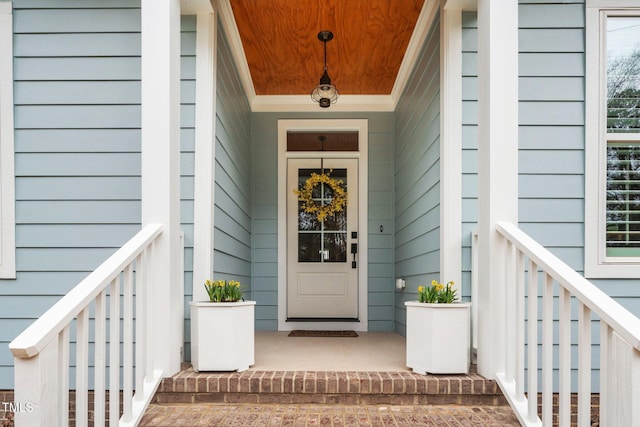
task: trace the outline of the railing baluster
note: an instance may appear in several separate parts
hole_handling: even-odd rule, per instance
[[[538,279],[538,265],[529,258],[528,269],[528,331],[527,335],[528,361],[527,365],[528,377],[528,421],[533,422],[537,419],[537,398],[538,392],[537,365],[537,347],[538,343],[537,334],[537,317]]]
[[[578,427],[586,427],[591,425],[591,332],[591,310],[583,304],[579,302],[579,310],[578,327],[579,327],[578,356]]]
[[[76,326],[77,331],[76,336],[76,390],[75,394],[76,416],[76,427],[86,427],[88,418],[88,364],[89,342],[89,308],[87,307],[78,314]]]
[[[516,363],[515,357],[517,348],[516,327],[517,322],[516,311],[516,304],[514,304],[516,291],[515,255],[515,247],[511,242],[507,242],[506,254],[507,258],[505,273],[505,282],[507,286],[505,290],[506,322],[505,328],[506,338],[505,353],[506,377],[506,381],[515,381]]]
[[[142,269],[152,266],[151,251],[147,251],[162,232],[161,224],[148,224],[72,289],[8,345],[14,355],[16,380],[15,395],[17,400],[33,403],[33,413],[16,413],[16,423],[22,425],[56,425],[65,426],[69,424],[71,376],[70,371],[70,330],[75,321],[75,425],[81,427],[89,424],[89,409],[93,410],[93,425],[106,424],[106,392],[109,391],[109,425],[137,425],[162,378],[162,371],[149,370],[151,353],[145,350],[149,334],[143,329],[152,325],[148,319],[141,319],[142,328],[135,331],[141,338],[144,355],[141,359],[139,386],[136,390],[137,403],[133,405],[134,365],[134,262]],[[140,311],[150,313],[146,309],[149,292],[141,284]],[[89,361],[90,345],[93,346],[93,376],[89,378],[90,366]],[[120,353],[122,349],[122,399],[120,392]],[[93,407],[89,402],[89,385],[93,392]],[[120,343],[121,314],[123,331],[122,347]],[[91,329],[90,319],[95,309],[95,320]],[[120,300],[121,282],[123,298],[122,311]],[[107,317],[107,293],[109,297],[110,307]],[[142,274],[140,283],[149,283]],[[107,364],[107,336],[109,340],[109,351]],[[123,414],[120,418],[120,401],[123,405]],[[109,319],[109,334],[107,335],[107,319]],[[109,375],[107,388],[107,367]],[[145,372],[152,374],[145,378]]]
[[[566,289],[560,288],[559,313],[559,409],[559,425],[566,426],[570,425],[571,413],[571,304],[570,293]]]
[[[109,343],[109,425],[116,425],[119,419],[120,395],[120,320],[120,275],[110,283],[109,290],[110,313],[109,320],[109,332],[110,336]],[[128,271],[132,271],[130,263],[125,269],[125,277]]]
[[[518,338],[517,350],[516,385],[512,388],[507,378],[496,372],[497,380],[518,417],[526,426],[569,425],[572,420],[572,360],[571,355],[573,339],[578,340],[578,422],[581,427],[590,425],[591,405],[591,392],[600,392],[600,425],[640,425],[640,405],[636,405],[640,391],[640,319],[513,224],[506,222],[498,222],[495,227],[501,236],[516,247],[517,252],[516,265],[517,286],[515,301],[508,301],[518,306],[516,332]],[[528,396],[524,398],[524,338],[525,317],[524,312],[524,258],[531,260],[529,265],[528,354]],[[534,348],[536,337],[535,330],[539,318],[534,301],[534,284],[538,270],[543,273],[542,324],[542,360],[538,360]],[[600,324],[600,355],[599,390],[593,389],[592,347],[591,338],[593,317],[598,317]],[[537,386],[535,382],[540,368],[542,372],[542,420],[536,418],[533,410],[537,405]],[[572,338],[572,302],[574,298],[578,305],[578,337]],[[553,385],[557,381],[559,385],[559,419],[554,416],[552,395],[556,390]],[[558,342],[554,341],[555,290],[558,285]],[[554,364],[554,343],[559,345],[559,355],[558,366]],[[521,404],[522,399],[528,399],[527,405]]]
[[[142,315],[145,326],[140,339],[145,342],[145,350],[143,362],[144,373],[147,378],[153,378],[153,361],[152,334],[146,332],[149,330],[150,317],[154,309],[153,300],[153,294],[150,289],[151,283],[155,283],[153,275],[154,273],[152,262],[155,249],[155,243],[151,243],[146,250],[143,269],[144,273],[142,284],[144,292],[145,310]]]
[[[525,316],[525,291],[525,255],[519,250],[517,250],[516,263],[516,270],[517,274],[516,279],[516,324],[517,349],[516,356],[516,394],[515,399],[520,400],[525,399],[524,390],[524,382],[525,368],[524,363],[525,323],[524,324]]]
[[[104,425],[105,417],[105,373],[106,369],[105,356],[105,350],[106,336],[105,332],[106,324],[106,290],[98,295],[95,300],[95,316],[94,349],[94,421],[95,425]]]
[[[610,364],[612,358],[610,353],[612,346],[612,337],[613,331],[611,327],[601,320],[600,325],[600,409],[599,407],[601,425],[606,426],[612,425],[615,418],[611,408],[613,407],[611,400],[613,393],[612,387],[613,383],[613,379],[611,375]]]
[[[135,311],[136,315],[135,330],[135,388],[136,392],[134,396],[134,400],[141,399],[144,382],[146,354],[147,349],[143,331],[146,325],[146,301],[145,289],[143,285],[145,278],[145,265],[147,249],[136,259],[135,301]]]
[[[69,345],[70,327],[68,324],[61,332],[58,336],[58,388],[58,399],[60,411],[58,412],[59,416],[59,420],[58,425],[63,426],[69,425]]]
[[[133,296],[133,283],[134,279],[132,274],[124,276],[123,297],[123,413],[122,417],[123,421],[130,421],[132,416],[133,379],[134,373],[133,368],[134,364],[133,359],[133,309],[134,305]],[[138,263],[136,260],[136,267],[138,267]]]
[[[542,353],[542,417],[543,425],[551,426],[553,417],[553,301],[553,278],[549,275],[545,273],[543,276],[543,316]]]

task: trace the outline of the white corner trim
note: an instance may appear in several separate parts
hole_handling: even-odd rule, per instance
[[[368,151],[368,119],[279,119],[278,124],[278,165],[277,174],[278,178],[277,203],[278,233],[277,237],[278,247],[278,270],[277,274],[278,292],[278,331],[307,328],[323,328],[352,329],[359,331],[368,331],[368,325]],[[360,159],[358,167],[359,199],[358,240],[360,265],[358,269],[359,292],[358,305],[359,323],[324,322],[320,324],[312,322],[299,323],[286,321],[287,313],[287,243],[286,205],[287,163],[286,135],[288,130],[322,131],[335,130],[355,130],[359,132],[359,152],[344,152],[338,153],[343,157],[356,157]],[[310,155],[310,151],[303,154]]]
[[[395,100],[399,100],[407,84],[430,29],[432,26],[440,6],[438,1],[431,1],[427,0],[424,4],[415,26],[414,30],[398,72],[391,94],[391,98]]]
[[[441,11],[440,20],[440,84],[441,88],[440,105],[441,134],[440,139],[440,216],[441,220],[440,231],[440,277],[443,282],[454,281],[456,288],[460,289],[462,282],[462,130],[462,9],[446,9]]]
[[[194,301],[206,300],[207,296],[203,286],[204,281],[211,278],[214,270],[213,261],[213,254],[214,242],[213,236],[214,222],[215,180],[215,128],[216,106],[216,72],[217,62],[216,35],[216,13],[203,13],[197,15],[196,40],[196,75],[195,130],[194,212],[193,261],[193,285],[192,289]]]
[[[226,35],[235,64],[238,70],[239,76],[249,103],[252,104],[256,94],[251,75],[239,32],[235,21],[232,8],[229,0],[216,0],[216,9],[220,15],[222,28]]]
[[[0,6],[0,180],[0,278],[7,279],[16,278],[15,241],[15,192],[14,159],[13,70],[13,34],[12,1],[1,1]]]

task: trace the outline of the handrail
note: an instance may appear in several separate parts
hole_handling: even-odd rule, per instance
[[[124,267],[132,262],[162,231],[162,226],[158,224],[149,224],[139,232],[95,270],[70,291],[10,343],[9,347],[14,357],[23,358],[29,358],[39,354],[46,345],[55,337],[101,292],[107,287],[114,278],[120,274]]]
[[[15,424],[27,426],[69,425],[71,367],[75,367],[75,425],[80,427],[88,426],[91,418],[96,425],[103,425],[108,421],[110,425],[133,426],[138,424],[161,381],[163,370],[155,370],[148,357],[151,344],[149,330],[153,313],[148,308],[155,268],[159,261],[156,253],[162,231],[162,224],[148,224],[11,342],[9,346],[14,356],[14,373],[15,379],[14,396],[17,402],[30,402],[34,411],[15,414]],[[72,366],[70,355],[71,331],[75,325],[75,362]],[[90,357],[90,344],[93,344],[93,358]],[[90,398],[90,385],[93,391],[93,403]],[[93,365],[93,375],[89,374]]]
[[[545,271],[549,272],[557,281],[573,295],[577,297],[581,302],[608,324],[634,348],[640,351],[640,318],[636,317],[620,304],[574,270],[513,224],[504,222],[497,222],[496,227],[499,232],[513,242],[518,249]]]
[[[497,382],[523,426],[571,425],[574,415],[580,427],[591,425],[593,399],[595,393],[601,425],[640,425],[640,412],[635,407],[640,389],[640,320],[621,305],[513,224],[505,222],[496,222],[496,230],[505,243],[497,246],[490,256],[503,258],[505,267],[504,286],[504,304],[498,304],[495,309],[502,309],[507,323],[511,325],[499,339],[504,343],[504,365],[497,367],[495,374]],[[599,322],[599,345],[592,347],[593,322]],[[599,373],[595,375],[592,352],[599,352]],[[577,345],[577,365],[572,355],[572,348]],[[577,320],[577,334],[572,334],[572,322]],[[577,384],[571,382],[574,370],[578,376]],[[577,406],[572,405],[572,394],[576,395]],[[592,383],[592,377],[599,379],[599,383]]]

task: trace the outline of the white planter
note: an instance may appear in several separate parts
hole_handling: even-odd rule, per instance
[[[411,301],[405,303],[407,315],[406,332],[406,352],[407,366],[417,373],[424,374],[428,373],[441,374],[464,374],[468,373],[470,361],[470,311],[471,303],[433,304]]]
[[[255,363],[254,356],[255,349],[254,330],[254,317],[255,301],[241,301],[239,302],[220,303],[204,302],[190,302],[191,310],[191,361],[195,371],[242,371],[246,370]]]

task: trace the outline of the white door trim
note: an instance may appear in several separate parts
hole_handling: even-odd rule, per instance
[[[278,280],[278,330],[284,331],[298,329],[346,329],[360,331],[368,331],[368,196],[368,119],[302,119],[300,120],[278,120]],[[359,250],[358,258],[359,266],[358,272],[359,290],[358,300],[359,322],[286,322],[287,312],[286,308],[287,300],[287,236],[286,217],[287,159],[293,157],[317,157],[320,153],[300,152],[294,152],[288,153],[286,147],[286,136],[288,130],[309,131],[359,131],[359,152],[339,152],[339,157],[346,157],[359,158],[358,174],[359,190],[358,246]],[[328,157],[333,154],[325,152],[323,156]]]

